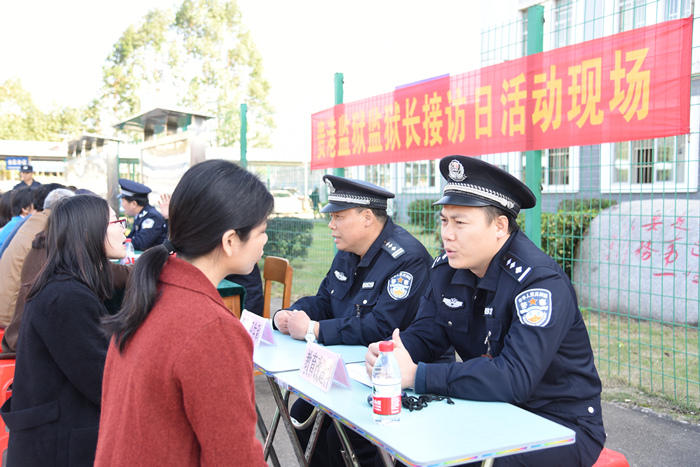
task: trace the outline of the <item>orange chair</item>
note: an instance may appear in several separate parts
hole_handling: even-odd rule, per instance
[[[624,455],[620,453],[604,447],[598,459],[593,467],[630,467]]]
[[[264,287],[264,304],[263,317],[268,320],[270,316],[272,282],[277,282],[283,284],[282,308],[288,308],[291,304],[292,281],[293,277],[293,270],[288,260],[280,257],[267,256],[264,261],[263,275]]]
[[[5,402],[11,395],[11,390],[9,389],[14,379],[15,367],[15,359],[9,359],[5,360],[0,360],[0,404]],[[9,438],[9,434],[7,431],[4,421],[0,416],[0,456],[7,449]]]

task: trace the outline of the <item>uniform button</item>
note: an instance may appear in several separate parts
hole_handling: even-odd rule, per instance
[[[332,295],[334,292],[334,290],[332,290],[331,293]]]
[[[596,411],[595,410],[593,407],[589,407],[588,410],[589,413],[592,414]]]
[[[367,304],[367,300],[363,300],[363,304]]]
[[[451,327],[452,326],[452,322],[450,321],[448,321],[448,326]]]

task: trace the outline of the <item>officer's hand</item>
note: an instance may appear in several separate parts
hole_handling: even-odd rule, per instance
[[[366,355],[365,360],[365,364],[367,373],[371,380],[374,365],[377,359],[380,354],[379,349],[379,342],[373,343],[369,345]]]
[[[392,338],[394,345],[394,355],[399,364],[401,375],[402,385],[402,389],[411,388],[415,385],[415,377],[417,366],[413,361],[410,355],[403,345],[399,335],[399,330],[398,328],[393,331]]]
[[[287,325],[288,330],[290,335],[295,339],[304,340],[306,335],[310,320],[309,316],[302,310],[295,310],[288,320]]]
[[[274,321],[275,325],[279,331],[283,334],[289,334],[288,326],[288,322],[289,318],[293,313],[292,311],[283,309],[278,311],[274,316]]]

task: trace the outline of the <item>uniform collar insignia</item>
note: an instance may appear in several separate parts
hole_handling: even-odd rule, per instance
[[[334,273],[336,277],[338,280],[343,282],[347,281],[347,277],[344,273],[337,270],[335,270]]]
[[[464,302],[456,298],[448,298],[444,297],[443,299],[443,303],[448,307],[453,309],[460,308],[464,306]]]

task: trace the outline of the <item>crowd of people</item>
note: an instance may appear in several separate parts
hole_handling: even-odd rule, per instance
[[[23,171],[21,184],[0,198],[0,326],[5,327],[0,358],[17,358],[12,395],[0,409],[10,433],[6,465],[106,466],[133,465],[267,465],[257,438],[252,341],[243,326],[225,306],[215,287],[226,277],[247,287],[246,308],[262,315],[262,289],[258,264],[265,247],[267,219],[275,207],[272,195],[256,176],[229,161],[209,160],[189,168],[171,195],[161,195],[159,210],[148,203],[149,187],[120,178],[121,208],[135,220],[128,237],[142,254],[132,267],[117,264],[125,256],[126,222],[98,195],[53,184],[41,186]],[[330,216],[329,228],[338,251],[316,293],[274,313],[274,328],[294,338],[327,345],[346,344],[368,346],[366,364],[369,373],[379,353],[378,341],[393,340],[404,387],[413,391],[476,400],[508,402],[575,430],[576,444],[495,459],[496,466],[593,466],[605,442],[600,403],[601,386],[584,322],[570,281],[560,267],[521,233],[515,220],[520,210],[535,207],[536,197],[519,179],[475,157],[449,156],[442,159],[439,168],[446,182],[439,205],[444,253],[434,259],[414,236],[391,220],[386,203],[394,194],[371,183],[325,174],[329,202],[319,209]],[[311,465],[346,465],[336,429],[329,421],[322,429]],[[357,433],[347,433],[363,467],[382,463],[375,446]],[[290,412],[299,421],[310,416],[314,408],[299,399]],[[310,437],[309,429],[296,432],[304,448]]]

